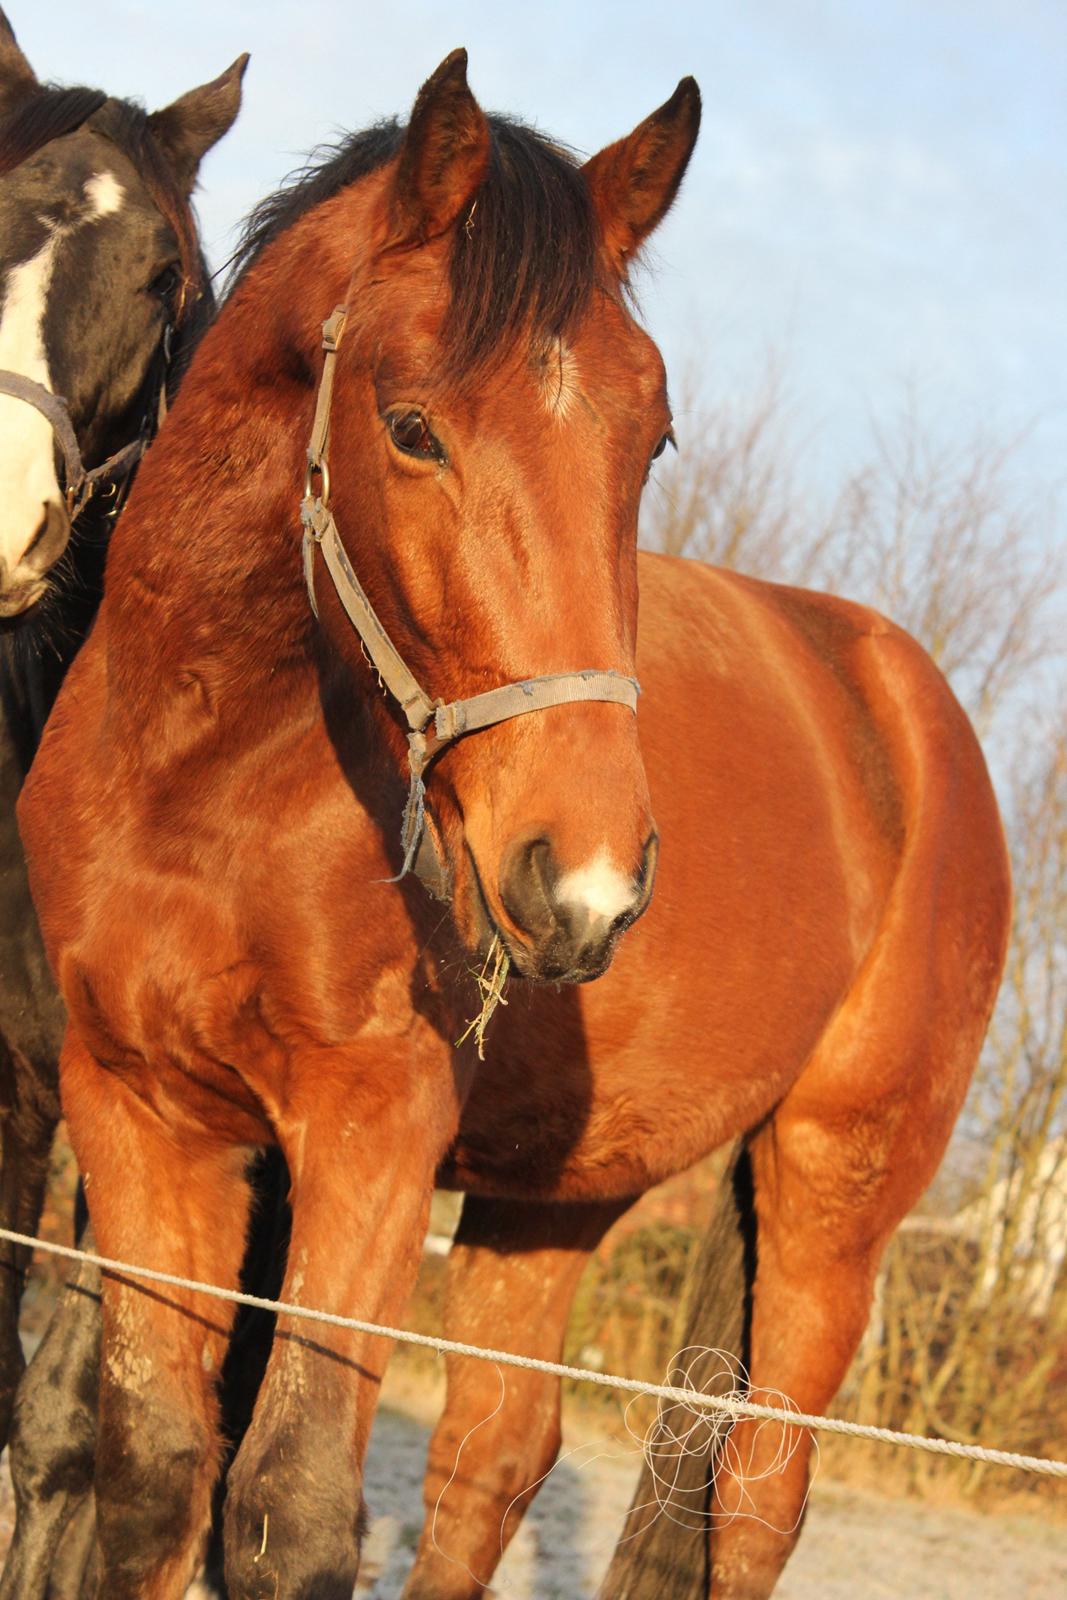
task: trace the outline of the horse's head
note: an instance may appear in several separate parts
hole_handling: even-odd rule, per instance
[[[583,165],[527,128],[483,113],[467,87],[464,52],[455,52],[423,87],[410,120],[371,174],[322,207],[321,265],[348,240],[349,312],[337,365],[329,456],[333,513],[353,567],[414,677],[435,700],[452,701],[520,680],[587,670],[634,677],[637,618],[636,537],[642,485],[671,431],[663,363],[626,302],[626,268],[674,199],[698,133],[699,93],[691,78],[636,130]],[[457,922],[472,948],[500,933],[521,973],[542,980],[580,981],[604,971],[619,933],[645,909],[652,887],[656,840],[634,712],[628,705],[588,699],[515,717],[451,743],[427,769],[427,825],[452,877]],[[369,682],[359,643],[320,567],[316,588],[323,624],[354,672]],[[382,711],[398,752],[403,748],[397,719]]]
[[[219,78],[152,115],[96,91],[40,86],[0,10],[0,618],[24,613],[46,590],[48,572],[67,545],[71,530],[72,474],[96,466],[140,435],[166,377],[168,332],[189,323],[202,285],[202,267],[189,200],[202,156],[232,124],[239,107],[243,57]]]

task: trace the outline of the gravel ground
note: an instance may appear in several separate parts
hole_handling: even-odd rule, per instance
[[[913,1500],[893,1499],[817,1479],[803,1536],[776,1594],[776,1600],[1062,1600],[1067,1594],[1067,1523],[1016,1517],[993,1517],[932,1507]],[[492,1593],[501,1600],[593,1600],[627,1507],[638,1467],[634,1455],[609,1457],[587,1445],[576,1455],[560,1463],[546,1482],[498,1572]],[[367,1493],[372,1520],[357,1595],[362,1600],[397,1600],[414,1551],[421,1520],[421,1481],[429,1428],[400,1411],[383,1407],[378,1413],[368,1462]],[[0,1474],[0,1553],[7,1547],[12,1517],[11,1493],[5,1458]]]
[[[776,1593],[779,1600],[1062,1600],[1067,1594],[1067,1524],[935,1508],[913,1500],[891,1499],[817,1478],[803,1535]],[[590,1446],[559,1464],[544,1485],[498,1572],[492,1593],[506,1600],[593,1600],[629,1503],[637,1470],[636,1457],[593,1459]],[[367,1492],[372,1522],[357,1596],[397,1600],[419,1531],[420,1485],[428,1433],[423,1425],[396,1411],[382,1409],[377,1420],[368,1463]]]

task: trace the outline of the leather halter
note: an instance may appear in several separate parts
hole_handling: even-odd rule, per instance
[[[301,511],[304,574],[312,612],[319,617],[314,587],[314,550],[320,548],[336,592],[380,679],[403,710],[408,726],[410,785],[402,826],[403,863],[396,882],[412,869],[439,898],[449,898],[443,887],[445,876],[441,861],[429,862],[420,847],[425,837],[425,771],[440,751],[464,735],[528,713],[563,704],[590,701],[617,703],[635,713],[639,686],[635,678],[596,669],[534,677],[449,703],[431,697],[418,683],[386,631],[354,573],[328,504],[330,485],[327,457],[335,363],[348,309],[340,305],[323,324],[324,361],[310,442]],[[313,477],[319,476],[320,492],[313,493]]]
[[[128,477],[147,449],[151,436],[145,424],[137,437],[91,470],[85,468],[71,420],[67,401],[34,380],[13,371],[0,370],[0,392],[34,406],[50,424],[65,465],[65,495],[68,515],[72,523],[82,511],[101,480],[118,480]],[[162,343],[164,354],[164,370],[161,383],[155,432],[161,425],[166,413],[166,368],[169,364],[169,326]]]

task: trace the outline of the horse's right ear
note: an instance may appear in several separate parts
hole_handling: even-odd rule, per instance
[[[246,53],[240,56],[216,79],[187,93],[165,108],[152,114],[148,120],[152,132],[169,157],[186,192],[191,192],[195,183],[200,163],[207,152],[231,127],[240,109],[242,79],[250,57]]]
[[[0,110],[4,107],[9,99],[27,91],[38,83],[36,75],[27,59],[18,45],[15,34],[5,13],[0,8]]]
[[[489,160],[490,141],[488,124],[467,83],[467,52],[458,48],[446,58],[419,91],[400,154],[393,195],[396,234],[401,243],[422,243],[447,231],[481,183]]]
[[[698,87],[692,76],[681,80],[671,98],[625,138],[603,149],[586,163],[583,170],[600,222],[607,249],[618,271],[625,272],[629,259],[663,218],[676,196],[693,150],[700,125],[701,101]]]

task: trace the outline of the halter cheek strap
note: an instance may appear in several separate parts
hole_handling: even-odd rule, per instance
[[[304,493],[301,505],[303,567],[311,609],[319,617],[314,588],[315,550],[320,549],[333,585],[383,684],[402,708],[408,725],[410,786],[402,824],[403,863],[398,878],[413,869],[438,893],[442,872],[433,872],[420,853],[425,817],[425,771],[440,751],[462,736],[519,716],[559,705],[587,701],[615,702],[635,713],[639,686],[634,678],[595,669],[523,679],[477,695],[447,703],[431,697],[417,681],[379,619],[352,568],[328,504],[330,487],[327,453],[336,355],[348,308],[339,306],[323,325],[324,363],[307,457]],[[319,493],[313,493],[314,477],[319,476]]]

